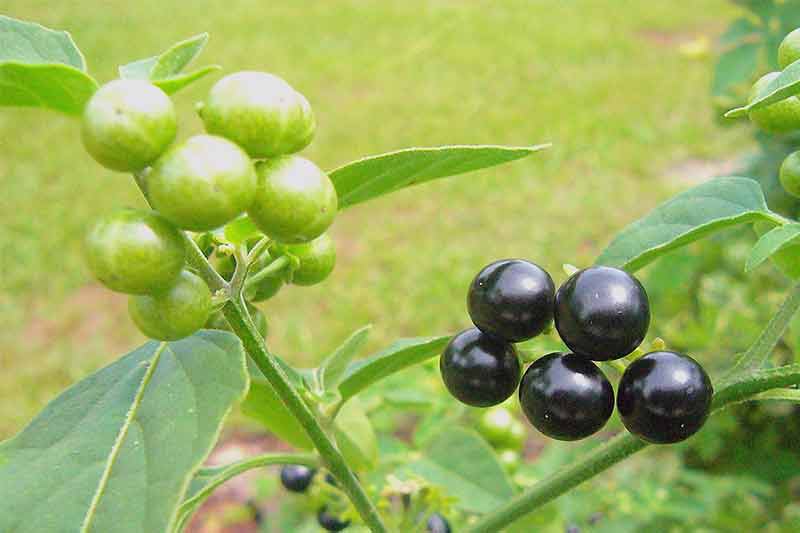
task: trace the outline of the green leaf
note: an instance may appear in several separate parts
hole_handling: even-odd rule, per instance
[[[179,42],[175,44],[159,56],[150,73],[150,78],[154,80],[169,78],[179,73],[193,60],[201,53],[207,43],[209,37],[208,33],[203,33]]]
[[[217,65],[211,65],[201,68],[190,73],[182,74],[167,78],[153,80],[153,84],[159,87],[167,94],[173,94],[205,76],[222,68]]]
[[[404,369],[439,355],[450,340],[451,336],[442,336],[440,337],[427,337],[404,339],[396,341],[385,349],[365,359],[352,363],[347,369],[339,387],[339,391],[343,401],[345,401],[376,382]]]
[[[322,384],[325,391],[332,391],[337,389],[349,365],[357,353],[363,346],[366,341],[372,326],[366,325],[356,331],[352,334],[333,352],[322,362],[319,368],[319,374],[322,379]]]
[[[726,52],[721,55],[715,67],[712,89],[712,95],[726,95],[732,86],[750,82],[759,65],[759,53],[761,48],[759,43],[745,42]]]
[[[784,69],[781,73],[766,86],[763,91],[746,106],[744,108],[747,112],[762,108],[800,93],[800,61],[796,61]],[[740,113],[738,110],[732,110]]]
[[[141,59],[128,64],[119,66],[118,70],[121,78],[126,79],[149,80],[151,71],[158,61],[158,56]]]
[[[0,15],[0,62],[11,62],[27,64],[61,64],[70,66],[79,71],[86,71],[85,59],[68,32],[53,30],[35,23],[27,22]]]
[[[759,266],[763,262],[774,254],[784,249],[791,244],[796,244],[798,237],[800,237],[800,224],[796,223],[789,224],[777,227],[765,234],[760,238],[752,249],[744,270],[748,272]]]
[[[48,108],[71,115],[80,115],[86,103],[97,88],[97,82],[79,69],[61,64],[28,64],[16,62],[0,62],[0,106]]]
[[[455,507],[467,512],[485,513],[509,501],[514,494],[506,474],[497,460],[488,444],[474,433],[460,428],[454,427],[441,432],[427,443],[421,458],[413,461],[402,467],[400,471],[418,475],[433,484],[443,487],[449,495],[457,499]]]
[[[482,145],[472,146],[448,146],[429,148],[412,148],[364,158],[345,165],[330,172],[330,177],[336,188],[339,200],[339,208],[342,209],[403,188],[432,180],[490,167],[525,157],[551,145],[541,145],[526,147],[513,147]]]
[[[1,444],[0,487],[0,531],[30,532],[57,531],[113,532],[150,532],[170,530],[190,479],[214,446],[226,415],[247,389],[244,355],[239,339],[227,332],[203,331],[175,343],[150,342],[66,390],[52,402],[16,437]]]
[[[360,404],[357,400],[352,400],[343,406],[336,417],[334,435],[340,450],[345,458],[348,464],[357,470],[365,470],[370,469],[378,462],[378,448],[377,439],[371,423]]]
[[[227,224],[224,228],[224,236],[226,240],[233,244],[242,244],[251,239],[262,235],[262,233],[247,215],[244,215]]]
[[[758,183],[749,178],[733,177],[724,177],[714,179],[683,192],[657,207],[646,216],[623,229],[601,254],[595,263],[623,268],[632,272],[672,250],[688,244],[725,228],[762,219],[771,220],[776,217],[767,207],[763,193]]]
[[[305,430],[279,398],[266,378],[258,378],[252,377],[249,391],[241,407],[243,413],[259,422],[268,430],[284,441],[299,449],[311,450],[313,445]]]

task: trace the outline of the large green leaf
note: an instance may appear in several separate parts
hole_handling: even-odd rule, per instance
[[[372,468],[378,461],[378,448],[377,439],[373,427],[362,406],[357,400],[353,399],[343,406],[336,417],[334,435],[340,450],[350,466],[358,471]]]
[[[86,70],[84,57],[72,39],[68,32],[53,30],[35,23],[17,20],[0,14],[0,62],[11,61],[28,64],[61,64],[70,66],[81,71]]]
[[[328,391],[332,391],[337,389],[349,365],[357,353],[364,345],[371,329],[372,325],[366,325],[356,331],[352,334],[320,364],[319,371],[324,389]]]
[[[403,339],[396,341],[385,349],[365,359],[352,363],[345,372],[339,387],[339,391],[344,401],[376,382],[408,367],[439,355],[450,340],[450,336]]]
[[[744,115],[753,110],[765,107],[800,93],[800,61],[796,61],[787,67],[774,79],[751,101],[746,105],[729,111],[724,115],[729,118],[736,118]]]
[[[447,146],[430,148],[412,148],[364,158],[345,165],[330,172],[330,176],[336,188],[339,200],[339,208],[342,209],[403,188],[432,180],[490,167],[525,157],[550,145],[541,145],[526,147],[514,147],[483,145],[471,146]]]
[[[239,339],[227,332],[203,331],[175,343],[150,342],[66,390],[52,402],[18,435],[0,445],[0,530],[19,533],[54,531],[145,533],[169,530],[190,480],[213,447],[225,416],[248,388],[243,353]]]
[[[767,259],[780,251],[785,249],[791,245],[796,244],[800,235],[800,224],[796,223],[791,223],[786,225],[776,227],[762,236],[760,238],[751,251],[745,267],[745,271],[749,271],[757,267]]]
[[[761,220],[773,220],[776,216],[767,207],[763,193],[758,183],[748,178],[734,177],[723,177],[714,179],[679,194],[656,208],[646,216],[623,229],[597,259],[597,263],[635,271],[663,254],[702,238],[712,233],[734,225]]]
[[[457,499],[455,506],[467,512],[485,513],[509,501],[515,495],[505,473],[495,457],[494,452],[488,444],[474,433],[456,427],[442,431],[428,442],[422,453],[422,457],[400,468],[400,473],[409,473],[417,475],[427,480],[432,484],[443,487],[447,493]]]
[[[242,413],[258,421],[268,430],[281,439],[297,448],[308,450],[314,448],[312,443],[303,427],[285,406],[267,380],[263,377],[251,377],[251,383],[249,391],[242,405]]]

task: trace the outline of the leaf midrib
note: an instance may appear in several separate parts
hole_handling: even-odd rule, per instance
[[[134,420],[142,401],[147,386],[152,378],[161,356],[167,344],[162,342],[154,354],[138,388],[131,406],[127,414],[124,422],[111,449],[107,463],[99,482],[91,503],[88,509],[83,523],[81,527],[81,533],[87,533],[95,516],[97,509],[110,477],[111,472],[123,443],[127,435],[128,431]]]

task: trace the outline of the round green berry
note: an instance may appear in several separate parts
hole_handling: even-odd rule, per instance
[[[221,226],[238,216],[252,204],[256,188],[256,177],[253,165],[246,153],[233,143],[221,137],[199,134],[172,148],[157,161],[146,178],[149,198],[155,208],[179,227],[194,231],[207,231]]]
[[[316,127],[314,115],[306,98],[279,77],[264,72],[245,71],[227,75],[214,84],[204,104],[198,110],[208,132],[225,137],[237,143],[253,158],[263,158],[295,153],[306,147],[312,140]]]
[[[170,223],[155,212],[128,208],[117,211],[98,220],[87,234],[84,247],[89,266],[96,278],[107,287],[115,291],[133,294],[145,294],[166,288],[175,281],[185,262],[185,247],[179,231]]]
[[[789,194],[800,199],[800,151],[795,151],[785,158],[780,168],[779,175],[780,182],[784,190]]]
[[[247,296],[250,301],[255,302],[259,302],[267,300],[271,298],[277,294],[285,282],[279,274],[275,276],[269,276],[257,282],[254,288],[248,290]]]
[[[177,340],[190,335],[204,326],[209,318],[211,307],[211,293],[207,285],[201,278],[185,269],[179,275],[175,283],[166,290],[148,295],[140,295],[132,296],[129,301],[129,312],[134,322],[144,334],[154,339],[168,341]]]
[[[776,134],[783,134],[800,129],[800,99],[795,95],[759,109],[751,110],[749,114],[751,121],[765,132]],[[770,82],[778,76],[780,72],[771,72],[761,77],[754,85],[750,94],[749,103],[764,94]]]
[[[784,69],[794,62],[800,59],[800,28],[798,28],[789,33],[782,41],[778,49],[778,62],[781,69]]]
[[[115,80],[105,85],[95,92],[85,107],[82,123],[82,140],[87,150],[94,159],[107,168],[123,172],[135,172],[143,169],[157,159],[166,149],[174,139],[177,131],[177,119],[172,101],[161,89],[143,80]]]
[[[323,234],[309,242],[287,246],[287,252],[295,256],[299,261],[299,267],[293,271],[292,284],[309,286],[319,283],[328,277],[334,268],[336,260],[336,249],[333,241],[327,234]]]
[[[336,191],[329,177],[310,161],[298,156],[285,156],[261,162],[257,165],[258,183],[254,201],[248,211],[249,216],[259,229],[271,238],[284,243],[296,243],[307,242],[319,236],[332,224],[339,206]]]

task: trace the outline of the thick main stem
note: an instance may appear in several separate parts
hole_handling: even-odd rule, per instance
[[[374,532],[382,533],[387,531],[381,520],[380,516],[342,455],[320,424],[316,417],[291,384],[285,373],[265,347],[253,324],[248,319],[243,303],[239,300],[230,300],[222,310],[232,329],[240,338],[248,354],[262,372],[288,410],[292,413],[304,428],[328,469],[336,478],[367,526]]]

